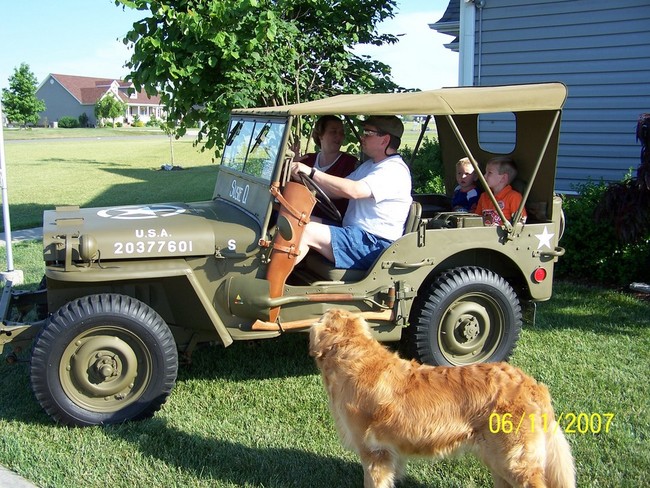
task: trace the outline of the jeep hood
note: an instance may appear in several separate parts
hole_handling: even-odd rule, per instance
[[[174,203],[135,205],[95,208],[62,207],[44,212],[44,259],[48,262],[86,262],[95,261],[213,255],[218,253],[224,256],[244,254],[255,249],[260,237],[260,228],[256,220],[228,202],[215,200],[190,204]]]

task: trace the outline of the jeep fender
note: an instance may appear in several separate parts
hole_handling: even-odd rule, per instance
[[[48,279],[65,283],[67,288],[72,280],[84,287],[90,287],[94,284],[104,284],[108,282],[137,282],[143,280],[180,277],[186,277],[188,282],[224,346],[228,346],[234,342],[222,320],[213,306],[211,300],[206,294],[193,270],[184,259],[166,259],[158,261],[151,261],[138,263],[130,261],[127,266],[121,266],[116,262],[111,263],[110,267],[102,268],[87,268],[74,273],[74,281],[71,272],[47,267],[45,274]],[[68,297],[64,300],[53,299],[56,308],[72,298]],[[48,293],[57,294],[56,289],[48,289]]]

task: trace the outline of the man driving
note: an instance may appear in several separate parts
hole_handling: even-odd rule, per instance
[[[302,261],[310,248],[315,250],[334,263],[336,268],[355,269],[368,269],[383,250],[403,234],[404,226],[411,204],[411,176],[408,167],[397,152],[404,129],[402,122],[395,116],[370,116],[363,123],[363,134],[361,138],[362,151],[369,158],[347,177],[341,178],[320,171],[298,162],[292,163],[292,174],[296,176],[300,173],[306,174],[332,198],[348,198],[350,202],[341,226],[326,225],[314,220],[306,225],[300,245],[297,262]]]

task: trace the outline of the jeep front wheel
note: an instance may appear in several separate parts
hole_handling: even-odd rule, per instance
[[[463,267],[450,270],[439,276],[414,310],[413,318],[407,338],[411,341],[411,349],[421,362],[436,365],[465,365],[482,362],[505,361],[510,357],[518,339],[522,323],[520,303],[512,287],[501,277],[488,270],[476,267]]]
[[[171,392],[176,379],[178,363],[177,349],[172,335],[167,325],[155,311],[145,304],[128,296],[113,294],[101,294],[80,298],[68,303],[51,316],[35,341],[32,353],[30,372],[32,388],[37,399],[46,412],[56,421],[68,425],[82,426],[119,423],[129,420],[149,417],[162,406]]]

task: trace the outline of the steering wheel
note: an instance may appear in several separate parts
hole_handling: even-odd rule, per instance
[[[302,182],[309,190],[314,192],[318,206],[328,217],[338,223],[342,223],[342,217],[338,209],[324,191],[307,174],[300,172],[298,174]]]

